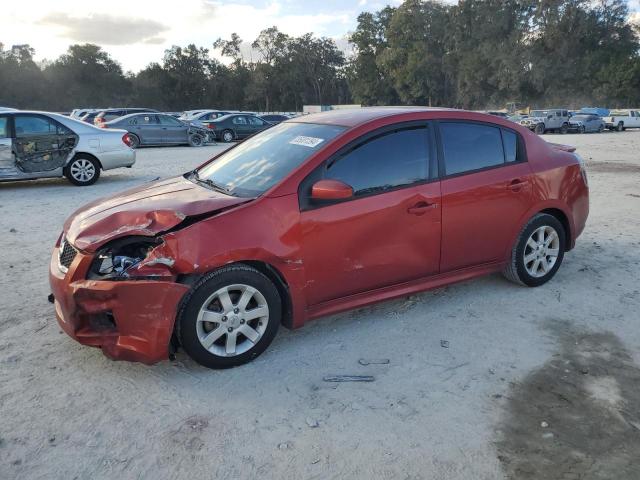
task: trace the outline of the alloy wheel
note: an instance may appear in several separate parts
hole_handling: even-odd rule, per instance
[[[70,172],[72,177],[79,182],[85,183],[93,179],[96,173],[95,165],[90,161],[86,159],[81,158],[73,162],[70,167]]]
[[[245,284],[234,284],[219,289],[206,300],[200,309],[196,322],[197,335],[201,344],[206,350],[215,355],[226,357],[241,355],[251,349],[265,333],[269,319],[269,307],[263,294],[257,289]]]
[[[558,258],[560,250],[560,239],[556,230],[552,226],[545,225],[534,230],[527,241],[524,251],[524,265],[527,273],[533,277],[538,278],[542,277],[552,270]]]

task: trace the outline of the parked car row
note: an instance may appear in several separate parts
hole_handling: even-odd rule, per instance
[[[533,110],[527,115],[513,115],[507,118],[526,127],[538,134],[553,132],[564,134],[569,132],[584,133],[600,133],[607,129],[613,131],[623,131],[629,128],[640,128],[640,110],[628,110],[612,111],[602,108],[584,108],[578,111],[572,111],[565,109],[555,109]],[[495,115],[495,112],[488,112]]]

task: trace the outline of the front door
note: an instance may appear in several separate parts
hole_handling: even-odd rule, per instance
[[[307,277],[306,295],[308,306],[355,294],[420,278],[439,273],[441,223],[440,184],[431,165],[435,160],[432,131],[425,121],[379,132],[358,143],[349,146],[338,155],[325,162],[308,177],[300,186],[301,221],[304,269]],[[309,198],[311,185],[321,179],[335,179],[350,185],[354,191],[354,196],[348,200],[329,204],[318,204]]]
[[[188,126],[171,116],[167,115],[157,115],[162,129],[162,143],[169,144],[183,144],[188,143]]]
[[[442,250],[441,269],[443,273],[459,269],[503,260],[513,238],[515,230],[530,207],[531,197],[531,171],[526,159],[523,141],[515,131],[493,125],[474,122],[439,122],[444,160],[444,177],[442,181]]]
[[[13,148],[16,166],[22,171],[26,173],[50,171],[63,167],[77,143],[78,139],[77,135],[63,125],[49,117],[38,114],[23,114],[19,113],[14,116],[15,139]]]

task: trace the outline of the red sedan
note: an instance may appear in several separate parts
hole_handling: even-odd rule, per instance
[[[367,108],[310,115],[283,122],[233,147],[185,176],[150,183],[83,207],[68,219],[51,258],[50,280],[58,321],[63,329],[82,344],[100,347],[109,358],[153,363],[167,358],[180,346],[201,365],[226,369],[252,360],[268,347],[281,324],[289,328],[300,328],[307,320],[499,271],[509,279],[526,286],[540,286],[552,278],[585,226],[589,207],[587,179],[584,164],[571,147],[549,144],[523,127],[494,116],[457,110],[405,108]]]

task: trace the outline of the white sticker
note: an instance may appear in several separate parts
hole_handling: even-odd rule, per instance
[[[297,136],[288,143],[295,145],[299,145],[308,147],[313,148],[315,147],[324,141],[324,139],[312,137],[304,136]]]

